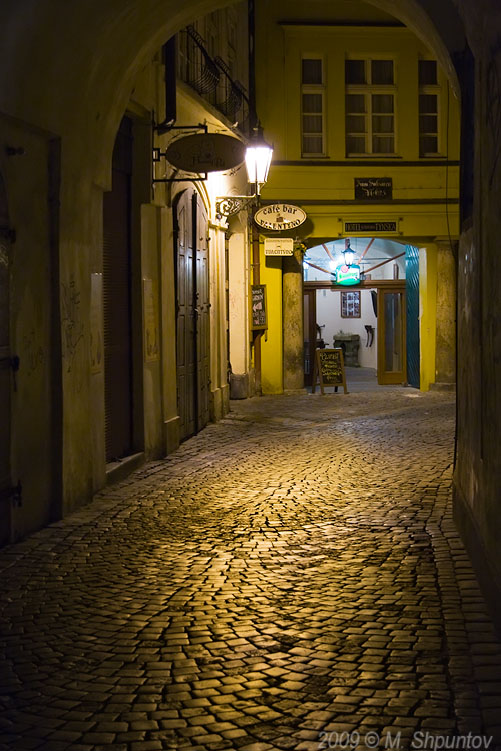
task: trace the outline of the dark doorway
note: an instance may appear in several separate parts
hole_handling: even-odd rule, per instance
[[[313,366],[317,344],[316,306],[316,289],[304,289],[303,327],[304,349],[304,370],[305,386],[312,386]]]
[[[124,118],[117,135],[113,155],[112,178],[112,190],[103,195],[103,292],[104,326],[105,390],[105,431],[106,461],[110,462],[131,453],[133,445],[132,422],[132,348],[131,325],[131,231],[130,227],[132,158],[132,124],[130,118]]]
[[[11,517],[11,486],[10,463],[10,426],[11,416],[10,412],[11,386],[11,357],[9,339],[9,272],[10,250],[10,232],[7,202],[3,180],[0,175],[0,413],[2,417],[2,428],[0,432],[0,546],[10,543]]]
[[[199,195],[194,191],[185,190],[179,197],[175,209],[176,241],[175,245],[176,295],[177,375],[177,396],[181,440],[193,435],[204,427],[209,419],[209,391],[210,387],[209,366],[209,306],[207,216]]]

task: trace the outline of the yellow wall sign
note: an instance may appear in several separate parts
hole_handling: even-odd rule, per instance
[[[278,231],[291,229],[301,225],[306,221],[307,215],[305,211],[299,207],[289,204],[280,203],[263,207],[256,212],[254,219],[259,226],[269,230],[274,230]]]
[[[264,250],[265,256],[292,256],[294,253],[294,242],[293,238],[282,238],[278,239],[272,238],[265,238],[264,243]]]

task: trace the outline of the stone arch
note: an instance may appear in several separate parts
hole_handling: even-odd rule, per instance
[[[41,120],[38,124],[64,138],[66,153],[73,163],[66,166],[77,180],[83,169],[91,169],[93,182],[109,188],[111,154],[117,128],[131,93],[134,77],[169,37],[192,20],[229,3],[219,0],[187,0],[181,6],[173,0],[111,0],[105,4],[95,0],[78,0],[60,7],[43,0],[27,15],[15,0],[7,0],[2,11],[9,20],[0,33],[0,62],[5,81],[0,101],[1,109],[28,122],[33,122],[33,112],[37,111]],[[455,54],[465,49],[464,30],[452,0],[437,3],[432,0],[368,0],[374,5],[399,18],[432,48],[459,94],[459,86],[453,63]]]

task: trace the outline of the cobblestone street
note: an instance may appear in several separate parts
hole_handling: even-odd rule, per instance
[[[364,393],[267,397],[234,403],[226,419],[211,425],[164,460],[152,463],[96,496],[94,503],[0,554],[2,600],[1,621],[0,749],[155,751],[165,749],[262,751],[343,748],[427,748],[424,739],[488,736],[482,745],[463,745],[456,748],[501,748],[501,645],[490,622],[468,560],[452,522],[450,490],[454,445],[454,395],[391,387]]]

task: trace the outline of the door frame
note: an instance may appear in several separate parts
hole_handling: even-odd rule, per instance
[[[210,382],[210,291],[208,229],[207,210],[202,197],[196,190],[187,188],[176,195],[173,202],[175,296],[176,336],[176,383],[180,438],[181,442],[197,433],[209,422]],[[184,288],[185,297],[184,312],[189,328],[184,328],[184,342],[179,342],[180,283],[188,277],[180,273],[179,261],[180,235],[179,210],[183,201],[186,209],[185,226],[186,234],[185,263],[190,265],[191,289]],[[179,349],[181,345],[184,357],[184,377],[190,374],[189,386],[182,389],[180,385],[181,372],[179,364]],[[203,263],[204,254],[206,259],[205,268]]]
[[[389,385],[402,384],[407,385],[407,363],[406,340],[406,319],[407,315],[406,298],[406,288],[399,286],[394,285],[377,289],[377,306],[378,314],[377,337],[378,341],[377,362],[377,371],[378,383],[381,385]],[[400,334],[400,343],[402,368],[398,371],[386,371],[384,368],[386,324],[384,312],[384,298],[385,294],[401,294],[401,314],[402,322]]]
[[[406,331],[406,279],[396,280],[385,280],[365,280],[356,285],[348,287],[330,282],[316,281],[304,282],[303,286],[304,294],[318,290],[327,289],[342,291],[359,289],[364,290],[376,290],[378,294],[378,313],[381,306],[379,302],[380,292],[385,290],[403,293],[403,326],[404,346],[403,350],[404,364],[403,377],[396,381],[386,381],[382,382],[380,379],[380,353],[381,349],[380,340],[380,332],[381,326],[378,314],[377,329],[377,371],[378,383],[407,383],[407,376],[406,369],[407,365],[405,341]]]
[[[305,371],[305,386],[312,386],[313,370],[313,366],[315,354],[317,336],[316,321],[316,289],[304,288],[303,291],[303,342],[305,338],[304,334],[308,333],[308,341],[309,345],[308,350],[310,369],[308,375]],[[305,331],[304,322],[304,312],[306,300],[308,307],[308,332]]]

